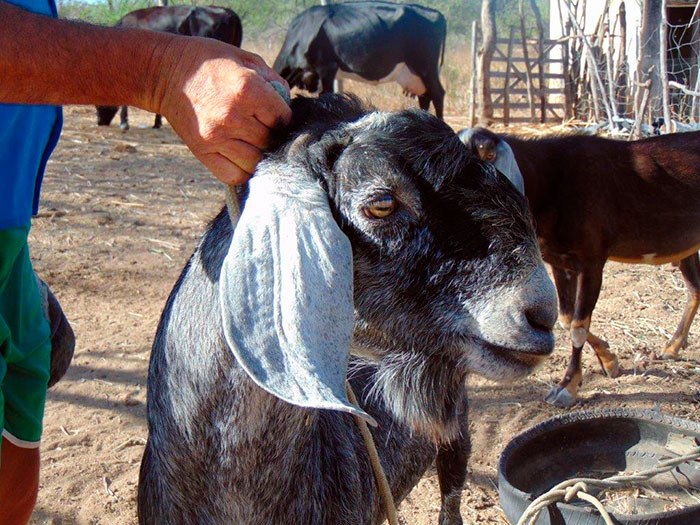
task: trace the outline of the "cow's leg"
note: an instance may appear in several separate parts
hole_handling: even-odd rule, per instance
[[[127,106],[123,106],[121,107],[120,118],[120,127],[123,131],[127,131],[129,129],[128,116],[128,108]]]
[[[334,83],[337,72],[337,67],[330,67],[326,68],[320,72],[321,86],[321,94],[334,92]]]
[[[569,407],[575,403],[578,389],[582,383],[581,351],[588,338],[591,316],[600,292],[603,266],[586,268],[577,275],[577,290],[574,311],[570,329],[572,346],[572,352],[570,362],[564,377],[560,383],[552,389],[545,399],[549,403],[561,407]],[[593,347],[604,368],[613,370],[617,368],[617,358],[603,346],[599,348]]]
[[[471,444],[468,432],[468,417],[467,402],[465,397],[459,421],[460,421],[460,435],[448,444],[444,444],[439,447],[436,459],[436,466],[441,496],[441,508],[439,516],[439,525],[462,525],[463,521],[460,513],[461,497],[467,475],[467,466],[471,448]]]
[[[157,129],[161,128],[162,124],[162,117],[160,114],[156,114],[153,128],[156,129]]]
[[[436,116],[441,119],[443,119],[443,108],[445,91],[440,82],[437,71],[434,74],[429,76],[425,81],[427,90],[425,95],[428,99],[428,103],[432,100],[435,110]],[[421,103],[421,108],[428,110],[428,105],[424,108]]]
[[[681,260],[679,266],[687,287],[688,297],[681,320],[674,334],[667,344],[663,351],[662,358],[677,359],[679,356],[679,350],[687,344],[687,336],[694,317],[698,309],[700,302],[700,260],[697,252],[693,255]]]

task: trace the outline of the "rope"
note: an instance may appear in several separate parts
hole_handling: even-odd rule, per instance
[[[700,447],[696,447],[687,454],[658,462],[655,467],[635,474],[619,474],[601,480],[593,478],[574,478],[561,482],[544,494],[535,499],[527,508],[518,521],[516,525],[534,525],[539,517],[540,513],[548,506],[559,501],[569,502],[576,498],[589,502],[596,508],[607,525],[614,525],[612,519],[599,500],[588,493],[588,485],[600,488],[619,488],[631,486],[650,479],[655,476],[669,471],[683,463],[700,458]]]
[[[368,453],[381,498],[384,506],[385,512],[389,525],[398,525],[398,517],[390,487],[384,471],[372,436],[368,428],[366,421],[353,414],[354,419],[360,430]],[[359,407],[356,397],[349,382],[350,381],[346,381],[346,389],[348,398],[352,404]]]

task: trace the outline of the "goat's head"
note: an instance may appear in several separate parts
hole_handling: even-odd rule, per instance
[[[471,152],[482,160],[490,163],[509,180],[521,193],[525,193],[524,180],[512,150],[508,143],[486,128],[478,127],[463,129],[458,134],[459,138]]]
[[[336,96],[293,102],[292,138],[263,164],[251,182],[250,200],[257,188],[272,183],[285,198],[295,194],[302,211],[274,220],[291,230],[285,233],[263,232],[258,250],[237,227],[233,248],[262,254],[260,260],[240,264],[241,253],[231,258],[232,264],[249,266],[244,270],[223,269],[232,273],[232,285],[245,280],[246,298],[224,298],[224,310],[236,310],[258,293],[261,268],[287,263],[297,300],[306,302],[305,311],[282,298],[264,297],[228,322],[227,338],[241,362],[258,384],[283,398],[303,405],[352,411],[343,402],[342,383],[353,324],[351,289],[354,280],[354,323],[353,352],[378,361],[375,390],[399,418],[438,437],[451,435],[455,395],[470,371],[501,381],[529,374],[553,348],[552,328],[557,314],[554,287],[545,272],[525,200],[501,174],[469,153],[449,127],[425,112],[367,113],[352,99]],[[302,361],[314,369],[325,366],[331,348],[341,355],[331,367],[334,397],[333,402],[301,402],[285,389],[303,390],[306,380],[293,366],[294,378],[279,392],[280,379],[261,363],[272,354],[258,347],[272,340],[265,332],[251,338],[234,327],[257,324],[274,333],[274,352],[298,354],[299,341],[319,347],[314,351],[305,351]],[[289,254],[293,260],[273,261],[277,248],[264,245],[277,235],[282,246],[295,236],[294,227],[311,243],[322,241],[318,256]],[[244,212],[238,228],[260,229],[261,217]],[[327,196],[330,206],[323,232],[315,231],[320,220],[315,214]],[[272,271],[261,286],[280,287],[280,271]],[[257,202],[265,215],[276,199],[267,196]],[[321,294],[308,299],[315,291],[298,282],[308,277]],[[261,315],[262,302],[279,303]],[[285,244],[292,253],[298,248]],[[313,396],[325,396],[319,389]]]

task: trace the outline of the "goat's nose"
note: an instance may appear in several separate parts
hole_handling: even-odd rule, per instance
[[[529,326],[537,332],[550,334],[557,320],[558,308],[556,294],[556,290],[552,282],[549,278],[543,264],[541,264],[530,276],[528,283],[524,286],[521,304],[522,312]]]
[[[537,301],[527,307],[524,313],[529,324],[533,329],[542,331],[551,332],[553,329],[557,319],[557,311],[556,307],[552,308],[552,304],[547,301]]]

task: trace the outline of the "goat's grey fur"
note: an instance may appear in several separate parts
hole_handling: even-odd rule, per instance
[[[473,372],[497,379],[514,379],[529,373],[553,348],[552,327],[557,316],[554,288],[544,272],[525,200],[501,174],[475,159],[445,124],[423,112],[409,111],[393,114],[369,113],[351,98],[332,95],[315,100],[295,99],[292,104],[294,119],[276,149],[257,167],[256,176],[298,177],[300,167],[327,191],[332,214],[352,245],[355,320],[349,376],[362,408],[379,423],[372,432],[396,502],[401,502],[435,459],[442,493],[441,525],[460,525],[459,505],[468,454],[466,376]],[[364,444],[352,416],[335,411],[301,408],[282,401],[256,385],[232,356],[224,339],[219,298],[219,276],[232,237],[231,224],[223,211],[209,226],[168,299],[154,342],[148,380],[149,437],[142,464],[139,488],[140,523],[234,524],[370,524],[385,519]],[[364,211],[373,200],[388,193],[398,202],[397,210],[386,219],[371,219]]]

